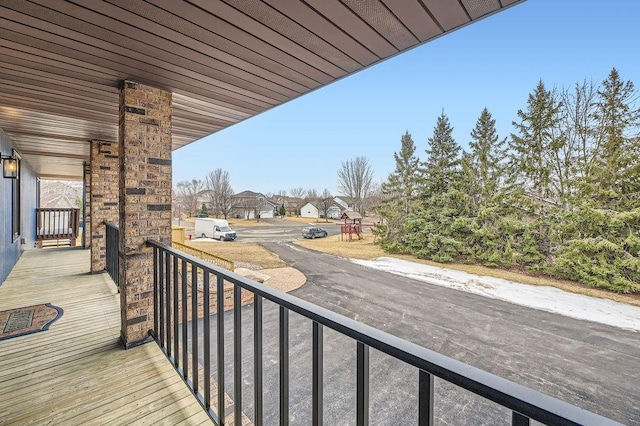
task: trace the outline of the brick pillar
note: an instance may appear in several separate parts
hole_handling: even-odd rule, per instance
[[[105,222],[118,223],[119,218],[118,213],[119,207],[118,196],[119,169],[118,154],[119,150],[117,142],[91,141],[91,149],[90,154],[92,175],[91,176],[91,192],[90,206],[91,218],[90,222],[91,236],[91,273],[101,272],[106,269],[106,231]]]
[[[120,120],[119,135],[120,157],[120,218],[119,222],[120,236],[121,336],[126,349],[148,341],[148,331],[153,328],[153,267],[152,250],[144,246],[147,239],[171,244],[171,198],[172,178],[171,155],[172,138],[171,129],[171,93],[130,81],[125,81],[120,96]]]

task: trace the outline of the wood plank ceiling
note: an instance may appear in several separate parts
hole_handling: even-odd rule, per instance
[[[0,0],[0,126],[39,176],[76,179],[82,177],[82,162],[89,159],[89,141],[94,139],[116,141],[118,128],[118,96],[120,83],[126,78],[173,92],[173,145],[175,149],[404,51],[525,0],[247,0]]]

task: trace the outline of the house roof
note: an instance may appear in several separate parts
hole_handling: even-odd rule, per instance
[[[362,219],[362,215],[360,213],[352,211],[344,211],[341,217],[343,219]]]
[[[321,210],[323,209],[323,207],[319,202],[315,201],[310,201],[303,205],[310,204],[316,208],[316,209]],[[341,206],[338,205],[334,203],[327,208],[336,208],[341,209]]]
[[[0,8],[0,45],[3,51],[0,66],[0,127],[22,153],[24,159],[40,177],[78,178],[82,177],[82,162],[89,159],[89,140],[117,141],[118,136],[119,88],[124,80],[131,80],[172,92],[173,150],[407,50],[519,3],[525,0],[402,0],[319,0],[295,1],[281,0],[232,2],[219,0],[93,1],[25,1],[3,2]]]
[[[264,196],[264,194],[254,192],[252,191],[246,190],[239,193],[233,195],[232,198],[240,198],[249,197],[256,198],[260,195],[261,195],[266,198],[266,196]]]
[[[354,197],[339,195],[334,198],[338,198],[348,204],[353,204],[356,200],[356,198]]]

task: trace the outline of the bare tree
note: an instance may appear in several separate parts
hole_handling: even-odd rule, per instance
[[[355,209],[364,216],[364,205],[363,201],[367,198],[373,181],[373,170],[367,158],[363,156],[360,156],[342,163],[341,167],[338,171],[338,187],[344,194],[354,199]]]
[[[304,188],[297,187],[299,188],[292,188],[289,190],[289,194],[294,198],[304,198],[304,195],[307,191],[306,192]]]
[[[187,180],[178,182],[175,191],[179,202],[187,211],[188,216],[193,216],[198,211],[199,207],[198,203],[201,192],[203,189],[203,183],[201,180],[193,179],[191,181]]]
[[[234,192],[230,184],[230,180],[229,173],[221,168],[217,168],[206,176],[205,181],[205,185],[208,192],[208,201],[215,216],[222,215],[226,220],[232,209],[231,201]]]
[[[307,190],[304,197],[306,200],[307,201],[317,201],[320,197],[317,190],[314,188]]]
[[[560,94],[562,113],[560,123],[560,130],[563,135],[564,144],[556,151],[552,162],[555,178],[553,182],[561,203],[566,206],[569,197],[575,195],[578,184],[588,178],[593,164],[594,157],[600,154],[599,145],[600,139],[596,137],[594,130],[596,126],[595,111],[597,88],[592,81],[585,80],[581,83],[576,83],[572,91],[566,87]]]
[[[334,204],[333,197],[328,189],[325,188],[321,196],[319,196],[317,200],[317,204],[319,211],[324,217],[326,222],[328,222],[328,214],[330,207]]]
[[[380,216],[378,210],[383,198],[383,195],[381,187],[381,183],[377,182],[372,182],[367,197],[363,201],[363,206],[366,212],[372,212],[376,216]]]

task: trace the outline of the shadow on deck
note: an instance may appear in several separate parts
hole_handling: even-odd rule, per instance
[[[0,287],[0,310],[15,308],[49,302],[63,309],[65,313],[46,331],[0,341],[0,424],[7,424],[182,424],[189,425],[212,424],[210,419],[157,345],[148,344],[127,351],[123,350],[119,339],[120,329],[119,295],[115,286],[107,274],[89,275],[89,251],[81,249],[48,249],[28,251],[21,258],[6,281]]]

